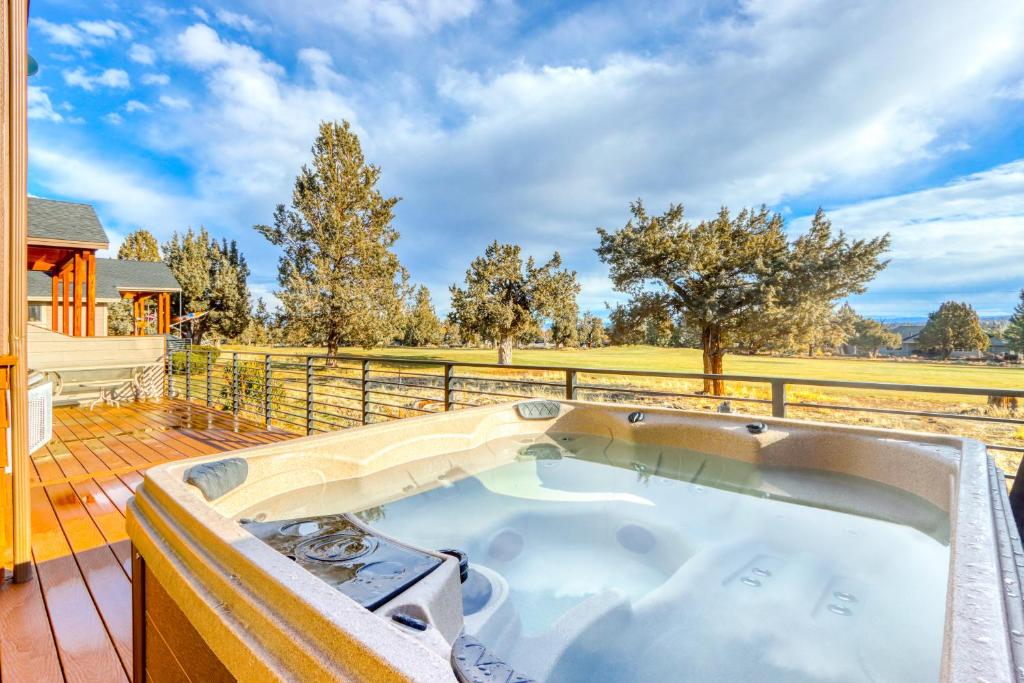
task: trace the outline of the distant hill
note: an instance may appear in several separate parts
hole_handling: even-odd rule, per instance
[[[908,316],[895,318],[877,317],[875,319],[887,326],[892,327],[903,325],[924,325],[927,321],[927,316]],[[984,328],[999,327],[1006,325],[1009,321],[1008,316],[978,316]]]

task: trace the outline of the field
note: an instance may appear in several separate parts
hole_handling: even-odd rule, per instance
[[[728,355],[725,362],[725,373],[734,374],[914,384],[948,385],[991,388],[1024,389],[1024,365],[987,366],[975,364],[841,358],[779,357]],[[700,350],[638,346],[622,346],[591,349],[519,349],[514,352],[513,363],[527,365],[661,371],[702,372]],[[493,349],[462,349],[389,347],[380,349],[345,348],[338,353],[363,356],[492,363],[496,362],[497,352]],[[324,353],[326,349],[237,346],[224,346],[225,350],[265,353]]]
[[[819,407],[790,407],[791,417],[970,436],[994,444],[1024,447],[1024,424],[966,421],[952,416],[982,416],[1024,420],[1024,405],[1020,411],[987,405],[986,397],[909,392],[790,386],[786,399],[798,403],[815,403]],[[1024,390],[1024,366],[841,358],[775,357],[729,355],[725,363],[726,374],[797,378]],[[659,371],[701,372],[701,356],[698,350],[632,346],[565,350],[531,349],[515,350],[513,361],[518,365]],[[699,382],[671,379],[618,377],[591,373],[580,375],[580,383],[615,388],[596,392],[580,391],[580,398],[642,402],[693,408],[715,409],[720,399],[665,396],[674,392],[688,395],[700,390]],[[370,350],[355,348],[340,349],[339,354],[381,358],[493,363],[497,357],[494,349],[423,349],[396,347]],[[559,382],[564,374],[541,371],[493,371],[465,369],[458,374],[471,376],[485,392],[506,393],[513,386],[524,392],[522,385],[502,385],[499,379]],[[765,404],[742,400],[766,401],[771,395],[766,385],[733,382],[727,385],[728,396],[735,398],[734,411],[767,414],[771,408]],[[235,346],[224,346],[222,356],[234,350],[243,358],[256,358],[249,354],[322,354],[324,349]],[[827,404],[856,406],[868,409],[894,409],[942,413],[948,417],[893,415],[827,408]],[[1007,471],[1014,471],[1020,454],[993,452]],[[482,403],[482,393],[467,390],[465,403]],[[402,368],[381,371],[402,375]],[[636,394],[647,390],[656,395]]]

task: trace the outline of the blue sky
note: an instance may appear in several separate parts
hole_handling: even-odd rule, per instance
[[[93,203],[113,240],[143,226],[165,241],[173,231],[204,224],[213,234],[238,240],[252,267],[254,292],[267,295],[275,287],[276,253],[250,226],[270,221],[275,204],[289,201],[294,175],[308,157],[318,120],[346,118],[359,131],[367,158],[383,168],[382,190],[404,198],[397,208],[398,253],[414,281],[429,285],[440,310],[447,310],[447,289],[491,240],[516,241],[542,259],[557,249],[581,277],[581,307],[598,312],[618,298],[594,252],[596,226],[617,227],[627,221],[629,201],[641,196],[652,211],[680,201],[694,221],[727,206],[766,204],[784,213],[795,235],[819,205],[852,236],[893,233],[892,264],[854,304],[864,314],[886,317],[923,315],[948,298],[968,300],[984,315],[1009,313],[1024,282],[1024,6],[1019,0],[968,2],[753,0],[745,2],[531,2],[512,0],[343,0],[315,3],[269,0],[204,3],[34,0],[29,44],[42,69],[30,82],[30,193]]]

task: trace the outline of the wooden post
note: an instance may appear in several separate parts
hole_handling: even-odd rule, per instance
[[[73,336],[82,336],[82,316],[81,295],[84,282],[84,260],[80,251],[74,257],[72,295],[73,319]]]
[[[0,277],[8,279],[0,297],[0,353],[13,356],[15,362],[10,371],[10,424],[12,479],[12,545],[13,577],[16,582],[26,581],[32,578],[31,549],[30,475],[32,468],[28,451],[27,358],[27,165],[28,155],[27,132],[27,88],[28,66],[27,38],[28,0],[3,0],[0,5],[4,15],[3,45],[0,49],[0,107],[3,128],[0,132],[0,192],[4,195],[0,203],[0,242],[3,248]]]
[[[86,335],[91,337],[95,335],[95,315],[96,275],[95,271],[96,267],[95,251],[90,251],[85,254],[86,272]]]
[[[164,310],[164,297],[162,293],[157,295],[157,334],[163,334]]]
[[[786,394],[786,382],[779,380],[773,380],[771,383],[771,390],[772,412],[773,417],[786,418],[786,409],[787,405]]]
[[[51,306],[51,329],[54,333],[59,331],[59,291],[60,287],[59,278],[59,272],[55,271],[51,278],[52,285]]]
[[[71,296],[70,292],[71,286],[71,269],[68,268],[63,271],[62,280],[62,296],[63,318],[63,327],[61,331],[68,336],[72,334],[70,323],[70,306]]]

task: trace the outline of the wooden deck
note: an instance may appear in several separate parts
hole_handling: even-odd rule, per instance
[[[178,401],[164,400],[90,409],[57,407],[54,412],[54,440],[33,455],[32,542],[36,579],[26,584],[0,586],[0,681],[7,682],[95,681],[104,683],[130,680],[132,671],[131,566],[129,545],[124,524],[125,507],[146,468],[159,463],[292,438],[291,434],[267,431],[261,426],[234,420],[231,415]]]

